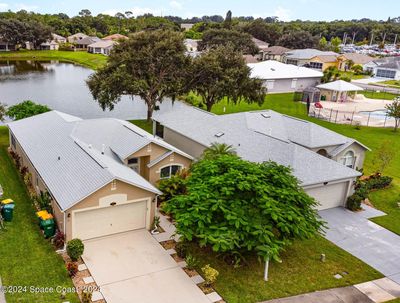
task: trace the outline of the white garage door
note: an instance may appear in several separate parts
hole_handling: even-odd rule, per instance
[[[306,189],[305,190],[310,196],[315,198],[320,204],[316,209],[321,210],[340,206],[344,206],[344,202],[347,190],[348,182],[340,182],[342,183],[329,184],[324,186],[322,185],[319,187],[314,188]]]
[[[137,229],[145,228],[146,226],[147,200],[130,203],[82,211],[78,211],[74,213],[73,224],[73,237],[82,239],[83,240],[132,230]]]

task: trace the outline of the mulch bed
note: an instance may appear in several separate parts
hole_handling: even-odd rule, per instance
[[[199,275],[197,271],[193,269],[189,269],[185,267],[184,269],[183,267],[183,269],[188,276],[191,277]]]
[[[166,240],[168,241],[164,241],[160,243],[163,247],[166,250],[170,249],[174,249],[176,244],[175,240]]]

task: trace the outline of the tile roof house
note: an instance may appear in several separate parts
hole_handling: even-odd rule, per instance
[[[87,48],[89,53],[98,54],[102,54],[108,56],[109,56],[112,49],[113,49],[114,45],[118,43],[117,41],[111,40],[102,40],[98,41],[89,45],[88,46]]]
[[[105,37],[102,38],[102,40],[114,40],[112,41],[123,40],[128,39],[128,37],[124,35],[116,33],[116,34],[109,35]]]
[[[268,91],[269,92],[292,92],[305,89],[305,88],[319,84],[323,75],[322,72],[314,70],[313,69],[286,64],[273,60],[269,60],[251,64],[248,64],[251,70],[251,77],[258,78],[264,80],[264,84]]]
[[[21,156],[21,165],[27,167],[30,173],[32,185],[37,192],[48,192],[51,196],[53,210],[59,229],[66,234],[67,240],[77,237],[85,239],[141,228],[150,228],[155,212],[155,200],[160,191],[154,186],[159,179],[168,177],[179,169],[190,166],[192,157],[158,138],[127,122],[115,119],[99,119],[85,120],[56,111],[52,111],[37,116],[9,123],[10,139],[10,148]]]
[[[295,50],[291,50],[282,55],[282,62],[299,66],[303,66],[310,62],[311,59],[317,56],[338,56],[338,54],[334,52],[330,51],[322,51],[315,49],[297,49]]]
[[[246,160],[260,163],[270,160],[292,168],[294,176],[298,178],[306,192],[317,200],[320,204],[319,209],[343,206],[348,196],[353,193],[355,178],[361,175],[355,168],[362,169],[365,152],[368,148],[353,139],[341,135],[313,123],[268,110],[221,115],[217,115],[177,102],[171,110],[157,112],[153,118],[155,125],[155,134],[194,157],[198,158],[206,148],[215,142],[228,144],[233,146],[239,156]]]

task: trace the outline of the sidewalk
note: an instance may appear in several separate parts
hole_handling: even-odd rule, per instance
[[[0,303],[6,303],[5,296],[4,292],[2,291],[0,291]],[[1,278],[0,276],[0,288],[2,287],[2,283]]]

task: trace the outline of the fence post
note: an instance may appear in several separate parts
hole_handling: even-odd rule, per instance
[[[369,112],[367,123],[367,126],[369,126],[369,124],[371,112]]]
[[[335,123],[337,123],[338,109],[336,112]]]
[[[320,119],[321,108],[319,108],[318,117]]]
[[[354,115],[354,111],[353,111],[351,119],[351,121],[350,125],[352,125]]]
[[[387,118],[387,114],[386,113],[383,127],[387,126],[386,125]]]
[[[329,122],[331,122],[331,119],[333,108],[331,108],[329,119]]]

